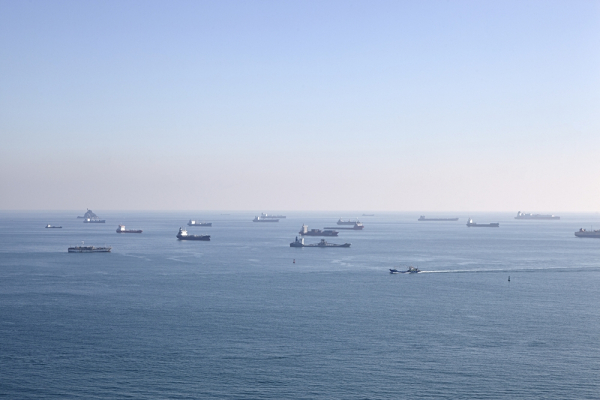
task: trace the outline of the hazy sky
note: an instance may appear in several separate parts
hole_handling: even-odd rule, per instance
[[[323,210],[598,211],[600,205],[600,1],[138,1],[0,1],[0,209],[198,209]]]

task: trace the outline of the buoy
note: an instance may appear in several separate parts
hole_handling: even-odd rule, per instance
[[[295,259],[293,259],[293,263],[295,264]]]
[[[508,278],[508,282],[510,282],[510,275]]]

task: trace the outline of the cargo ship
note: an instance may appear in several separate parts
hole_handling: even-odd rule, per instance
[[[582,228],[579,231],[575,232],[575,236],[583,238],[600,238],[600,230],[593,230],[587,231],[586,229]]]
[[[87,218],[85,219],[84,219],[83,223],[105,223],[105,220],[104,220],[97,218]]]
[[[357,218],[355,221],[351,220],[344,220],[341,218],[337,221],[337,225],[349,225],[360,224],[360,222]]]
[[[54,226],[49,224],[44,228],[62,228],[62,226]]]
[[[178,233],[176,237],[180,240],[193,240],[210,241],[210,235],[189,235],[186,230],[180,227]]]
[[[330,229],[349,230],[361,230],[364,228],[363,224],[359,222],[355,222],[352,227],[326,227],[323,229]]]
[[[467,227],[499,227],[499,223],[495,223],[481,224],[473,222],[474,221],[470,218],[467,223]]]
[[[261,218],[269,219],[267,218],[276,219],[284,219],[287,217],[283,215],[269,215],[265,213],[261,213],[260,219]]]
[[[119,225],[116,231],[118,233],[142,233],[142,230],[126,230],[124,225]]]
[[[201,222],[196,220],[191,220],[191,218],[187,224],[189,226],[200,226],[211,227],[212,225],[212,223],[205,222]]]
[[[327,229],[323,230],[317,229],[313,229],[309,230],[307,226],[303,224],[299,234],[303,236],[338,236],[338,232],[334,230],[329,230]]]
[[[279,219],[273,218],[266,218],[255,216],[255,219],[254,217],[253,222],[279,222]]]
[[[427,218],[423,215],[419,217],[418,221],[457,221],[460,219],[458,218]]]
[[[83,242],[81,246],[68,247],[68,252],[71,253],[86,253],[105,252],[111,252],[112,247],[103,247],[85,246]]]
[[[539,214],[523,213],[519,211],[516,217],[513,218],[518,219],[524,219],[545,220],[559,220],[560,218],[559,216],[549,215]]]
[[[374,217],[376,215],[374,214],[364,214],[363,212],[362,216],[370,217]]]
[[[347,248],[351,246],[351,244],[350,243],[340,244],[334,244],[326,242],[325,239],[320,239],[322,240],[318,243],[312,244],[305,244],[304,242],[304,238],[298,239],[298,237],[296,237],[295,241],[291,243],[290,242],[290,247],[295,247],[299,248],[308,247],[318,247],[322,248],[341,247]]]

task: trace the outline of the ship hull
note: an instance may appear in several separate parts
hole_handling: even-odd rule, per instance
[[[499,227],[499,223],[482,224],[478,224],[474,223],[472,224],[467,224],[467,227]]]
[[[303,236],[328,236],[326,237],[338,236],[338,232],[330,232],[332,233],[326,232],[316,232],[318,233],[312,232],[308,232],[304,233],[300,232],[299,234]]]
[[[189,226],[198,226],[211,227],[212,225],[212,223],[197,223],[193,224],[191,223],[186,224]]]
[[[418,221],[423,221],[440,222],[453,221],[457,221],[460,219],[458,218],[419,218]]]
[[[586,232],[575,232],[575,236],[581,238],[596,238],[600,239],[600,232],[596,233]]]
[[[260,219],[258,220],[253,220],[253,222],[279,222],[279,219]]]
[[[177,235],[178,240],[184,240],[203,241],[210,241],[210,235],[189,235],[185,236]]]
[[[514,217],[514,219],[525,220],[560,220],[560,216],[516,216],[518,217]]]
[[[103,247],[99,248],[91,247],[92,248],[85,246],[87,247],[80,247],[68,248],[68,252],[71,253],[100,253],[111,252],[111,248],[109,247]]]
[[[339,248],[337,247],[344,248],[349,248],[351,244],[349,243],[339,245],[337,244],[329,244],[325,245],[315,244],[305,244],[297,243],[293,242],[295,243],[290,243],[290,247],[303,248],[307,247],[316,248],[330,248],[334,247]]]
[[[349,228],[347,227],[325,227],[325,229],[330,229],[347,230],[361,230],[365,227],[361,225],[362,226],[357,226]]]
[[[84,220],[83,223],[105,223],[105,220]]]
[[[126,230],[122,231],[120,230],[115,231],[118,233],[139,233],[137,234],[144,232],[141,230]]]

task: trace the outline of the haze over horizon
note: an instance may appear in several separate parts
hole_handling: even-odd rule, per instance
[[[16,2],[0,0],[0,205],[0,210],[260,210],[466,211],[597,212],[600,195],[599,169],[595,163],[600,145],[600,2],[586,1],[427,1],[238,2],[234,1],[87,1]]]

